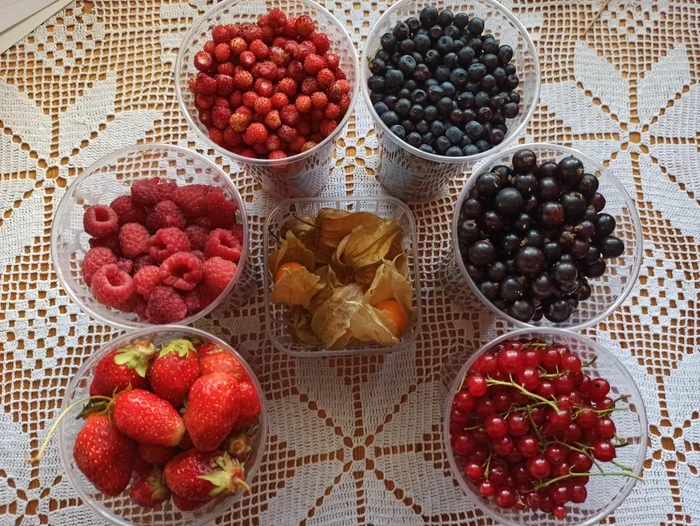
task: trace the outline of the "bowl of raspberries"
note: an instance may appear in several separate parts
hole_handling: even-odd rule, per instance
[[[349,119],[359,88],[357,82],[359,66],[353,43],[340,23],[323,7],[310,0],[291,0],[279,8],[270,8],[265,3],[228,0],[217,4],[196,21],[185,36],[176,61],[176,93],[181,110],[191,128],[212,148],[237,162],[267,191],[280,195],[294,197],[314,196],[322,190],[332,169],[331,160],[337,139]]]
[[[117,151],[99,160],[85,170],[70,186],[61,200],[53,223],[51,248],[52,260],[60,282],[71,298],[90,315],[114,326],[131,327],[173,323],[188,324],[210,312],[226,298],[240,280],[246,262],[248,249],[248,228],[244,204],[234,183],[217,165],[195,152],[169,145],[143,145]]]
[[[223,341],[201,330],[177,326],[163,326],[132,331],[106,344],[88,357],[67,388],[59,417],[51,429],[34,461],[40,460],[54,430],[58,431],[61,460],[68,478],[82,500],[102,518],[121,526],[195,526],[205,524],[232,509],[237,501],[250,492],[264,451],[267,429],[264,394],[254,372],[242,356]]]
[[[428,2],[412,0],[402,0],[393,4],[371,29],[362,53],[360,81],[363,97],[370,109],[379,141],[380,166],[378,172],[379,181],[392,195],[407,200],[433,199],[454,176],[467,170],[473,162],[507,146],[522,132],[535,111],[540,91],[540,70],[537,51],[526,29],[510,11],[494,0]]]

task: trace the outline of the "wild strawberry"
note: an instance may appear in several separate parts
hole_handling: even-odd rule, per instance
[[[296,109],[301,113],[308,113],[311,109],[311,98],[306,95],[300,95],[296,97],[295,104]]]
[[[196,95],[195,98],[195,106],[198,110],[207,109],[211,108],[214,103],[214,97],[209,95]]]
[[[255,112],[261,115],[267,115],[272,109],[272,104],[270,98],[262,96],[259,96],[256,100],[254,107]]]
[[[268,152],[267,148],[265,143],[257,143],[252,146],[253,149],[258,156],[266,155]]]
[[[257,158],[257,155],[255,151],[250,148],[246,148],[246,149],[241,150],[240,155],[244,157],[253,158]]]
[[[320,110],[324,110],[328,103],[328,98],[326,94],[322,92],[317,91],[311,95],[312,104],[315,108]]]
[[[325,59],[321,56],[315,53],[309,53],[304,60],[304,71],[311,75],[315,75],[324,68],[326,67]]]
[[[167,463],[177,452],[177,448],[175,447],[156,446],[142,443],[138,445],[138,452],[140,457],[147,462],[158,467],[164,467]]]
[[[213,56],[216,44],[213,40],[208,40],[203,47],[203,50]]]
[[[285,50],[280,47],[272,47],[270,51],[270,61],[277,66],[285,67],[289,64],[291,60],[291,56]]]
[[[230,33],[232,39],[238,37],[240,34],[240,25],[238,24],[227,24],[226,26]]]
[[[340,107],[334,103],[329,103],[326,107],[324,115],[325,118],[331,120],[337,120],[341,113]]]
[[[228,76],[229,75],[215,74],[215,80],[217,84],[216,92],[219,96],[226,97],[235,89],[234,81],[232,77]]]
[[[265,144],[266,147],[269,152],[280,149],[282,146],[282,142],[278,135],[274,134],[269,134],[267,140]],[[266,125],[268,125],[266,120]]]
[[[193,511],[200,508],[213,499],[211,497],[203,499],[188,499],[175,494],[173,494],[172,497],[173,504],[181,511]]]
[[[313,109],[310,116],[311,116],[310,126],[311,126],[312,133],[319,133],[321,123],[324,117],[324,110]]]
[[[297,130],[287,125],[282,125],[278,131],[278,136],[283,140],[287,142],[293,141],[297,136]]]
[[[222,43],[217,44],[215,48],[214,55],[217,61],[221,62],[225,62],[229,60],[231,52],[231,49],[228,42]]]
[[[294,80],[297,84],[302,85],[304,80],[307,76],[306,72],[303,69],[303,64],[296,60],[290,63],[287,68],[288,76]]]
[[[114,350],[109,353],[99,361],[95,369],[89,391],[91,396],[111,396],[131,386],[137,389],[148,389],[146,375],[150,360],[156,352],[151,339],[137,342]]]
[[[302,83],[301,88],[301,92],[305,95],[311,96],[319,90],[317,81],[316,81],[315,77],[306,77]]]
[[[323,141],[324,137],[322,134],[317,132],[318,133],[312,133],[309,137],[309,141],[312,141],[316,143],[319,143]]]
[[[333,120],[328,120],[326,119],[322,121],[320,129],[320,133],[325,137],[329,136],[337,127],[338,123]]]
[[[296,21],[296,31],[300,36],[305,38],[310,36],[315,30],[315,23],[308,15],[303,15],[298,17]]]
[[[215,79],[205,73],[200,72],[195,78],[194,89],[193,91],[195,94],[210,95],[214,94],[216,91],[217,84]]]
[[[235,90],[230,94],[229,99],[228,98],[230,107],[234,110],[238,108],[242,103],[242,91],[240,90]]]
[[[340,60],[339,56],[335,53],[325,53],[324,58],[329,68],[334,71],[339,67]]]
[[[296,38],[298,35],[296,28],[296,18],[287,16],[287,23],[283,26],[282,31],[282,35],[289,38]]]
[[[121,392],[115,397],[113,411],[113,420],[119,431],[138,442],[154,445],[169,446],[176,446],[180,441],[185,431],[185,427],[181,417],[171,404],[151,392],[139,389]]]
[[[217,346],[205,355],[200,357],[200,363],[203,375],[215,373],[216,372],[228,374],[240,383],[246,382],[250,382],[250,378],[246,370],[237,358],[229,352]]]
[[[236,111],[229,120],[229,125],[233,131],[241,133],[244,132],[252,120],[252,117],[243,113]]]
[[[216,69],[216,73],[227,75],[233,77],[236,71],[236,66],[232,62],[228,61],[217,64]]]
[[[233,130],[233,129],[229,127],[224,130],[223,139],[226,145],[230,147],[234,147],[240,145],[242,141],[242,134],[239,132]]]
[[[342,88],[339,84],[340,81],[335,81],[326,91],[327,96],[330,101],[338,103],[340,101],[343,94]]]
[[[232,377],[225,373],[213,373],[200,377],[193,383],[188,396],[188,407],[185,416],[185,425],[196,448],[202,451],[215,451],[230,432],[238,418],[240,409],[238,397],[240,391],[238,382]]]
[[[314,148],[317,144],[316,142],[312,141],[307,141],[302,145],[301,150],[302,152],[310,150]]]
[[[281,109],[289,103],[289,99],[287,95],[278,91],[277,93],[273,94],[271,98],[271,102],[274,109]]]
[[[210,126],[211,124],[211,111],[207,109],[208,110],[200,110],[198,113],[198,117],[201,123],[206,126]]]
[[[302,136],[297,136],[294,140],[289,143],[289,150],[295,153],[297,153],[301,152],[301,149],[305,143],[306,142],[306,138]]]
[[[252,52],[248,50],[249,51],[243,51],[239,56],[239,61],[241,66],[246,69],[251,69],[256,62],[255,56]]]
[[[269,155],[268,154],[268,159],[273,160],[278,160],[283,159],[287,157],[287,155],[284,151],[280,150],[274,150],[276,151],[271,151]]]
[[[262,34],[260,40],[264,43],[268,45],[270,45],[272,42],[275,36],[275,30],[269,26],[266,26],[261,28],[262,30]]]
[[[170,492],[165,484],[162,471],[155,466],[150,472],[140,476],[133,484],[129,494],[131,501],[139,506],[149,508],[155,507],[164,502],[170,498]]]
[[[212,110],[212,122],[216,128],[222,130],[226,128],[229,124],[229,120],[232,114],[231,110],[227,107],[217,107]]]
[[[271,111],[266,114],[264,123],[267,127],[273,130],[278,128],[281,126],[281,122],[279,113],[276,109]],[[268,141],[270,136],[268,134]]]
[[[217,25],[212,30],[212,37],[215,43],[220,43],[229,42],[232,37],[231,32],[227,26],[223,25]]]
[[[241,53],[248,49],[248,44],[244,39],[240,37],[236,37],[230,41],[230,45],[231,55],[234,57],[239,57]]]
[[[317,83],[320,89],[325,90],[331,86],[335,82],[335,78],[333,72],[327,68],[322,68],[316,76]]]
[[[295,105],[289,104],[280,110],[280,117],[283,123],[293,127],[297,125],[300,119],[300,114]]]
[[[223,133],[220,129],[213,127],[208,130],[209,139],[216,144],[221,145],[223,144]]]
[[[243,70],[236,73],[233,79],[233,83],[236,88],[243,90],[250,88],[253,84],[253,77],[251,73]]]
[[[244,479],[244,466],[237,461],[233,461],[227,452],[219,451],[204,452],[193,449],[179,454],[172,459],[166,466],[164,470],[165,481],[167,485],[175,495],[191,500],[204,500],[219,495],[234,495],[241,487],[249,489]]]
[[[243,140],[246,144],[251,145],[259,143],[263,143],[267,141],[268,134],[267,130],[263,124],[259,123],[253,123],[248,126],[243,136]]]
[[[196,69],[202,72],[207,73],[210,71],[213,65],[213,59],[211,55],[205,51],[199,51],[194,58],[194,64]]]
[[[241,35],[249,44],[255,40],[260,39],[262,35],[261,28],[255,25],[248,23],[241,25]]]
[[[339,67],[334,70],[334,73],[336,80],[346,80],[347,78],[345,72]]]
[[[282,10],[278,8],[274,8],[269,12],[267,16],[269,25],[272,27],[277,29],[282,28],[286,25],[287,21],[287,16]]]
[[[253,40],[249,46],[249,50],[255,55],[256,59],[260,61],[266,58],[269,53],[269,49],[267,45],[261,40]]]
[[[286,67],[284,67],[280,66],[276,68],[276,75],[275,80],[278,81],[289,76],[288,71]]]
[[[230,105],[228,100],[228,96],[222,96],[218,95],[214,97],[214,99],[213,108],[222,107],[229,109]]]
[[[327,52],[330,47],[330,42],[328,36],[324,33],[316,33],[311,36],[311,40],[316,47],[318,53],[322,55]]]
[[[272,97],[274,87],[271,81],[267,79],[263,78],[259,78],[255,80],[254,87],[256,94],[262,97]]]
[[[300,121],[297,126],[296,128],[298,134],[304,136],[308,136],[311,132],[310,126],[308,121],[306,120],[300,119]]]
[[[181,339],[169,342],[163,347],[149,369],[148,376],[152,391],[158,396],[171,403],[173,407],[177,408],[181,407],[192,384],[202,374],[198,358],[193,345],[189,340]]]
[[[244,105],[250,109],[254,108],[255,103],[258,97],[258,95],[253,91],[248,91],[243,94],[242,100]]]
[[[340,108],[342,113],[346,112],[349,109],[351,101],[350,95],[346,94],[344,94],[341,98],[339,105]]]
[[[239,398],[238,398],[240,409],[239,417],[234,426],[235,429],[244,429],[254,423],[260,415],[261,407],[259,398],[256,390],[252,383],[248,382],[239,383]]]
[[[129,483],[136,454],[136,443],[120,432],[106,413],[102,414],[92,413],[87,418],[82,428],[76,437],[73,449],[73,457],[77,466],[90,482],[101,492],[109,496],[116,496],[126,489]]]
[[[279,92],[283,93],[289,97],[293,97],[297,93],[298,87],[297,83],[291,78],[287,77],[280,80],[277,87]]]
[[[266,61],[261,63],[256,63],[253,67],[256,73],[258,78],[264,78],[271,81],[277,81],[278,70],[276,65],[269,61]]]

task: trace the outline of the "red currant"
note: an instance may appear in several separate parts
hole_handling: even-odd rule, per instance
[[[559,519],[564,519],[567,515],[567,511],[565,507],[561,505],[557,506],[554,506],[551,511],[556,518]]]
[[[598,425],[598,430],[599,434],[602,439],[610,439],[614,437],[616,433],[616,428],[615,424],[611,418],[607,417],[599,418]]]
[[[598,423],[598,415],[589,408],[584,407],[582,411],[578,415],[575,420],[576,424],[577,424],[583,429],[589,429],[595,427]]]
[[[550,348],[544,350],[542,354],[541,361],[542,364],[548,372],[553,372],[558,369],[560,364],[561,356],[558,350],[550,347]]]
[[[472,375],[467,380],[468,392],[474,397],[479,398],[485,395],[487,391],[488,387],[486,380],[483,376],[479,375]]]
[[[557,394],[567,394],[571,392],[574,388],[574,382],[570,375],[566,374],[555,377],[553,383]]]
[[[543,479],[549,476],[551,471],[551,467],[549,462],[543,455],[537,455],[533,457],[528,459],[527,464],[527,468],[533,478],[538,479]]]
[[[544,512],[549,513],[553,511],[554,505],[554,504],[551,498],[547,495],[545,496],[541,495],[539,496],[540,502],[540,510]]]
[[[555,411],[553,409],[548,413],[549,422],[553,428],[558,431],[563,431],[567,429],[571,422],[571,414],[568,410],[562,409]]]
[[[601,401],[606,397],[610,390],[610,386],[607,380],[600,378],[596,378],[591,381],[591,385],[589,391],[589,397],[592,402],[597,402]]]
[[[585,502],[587,495],[587,491],[584,485],[579,484],[575,484],[570,487],[569,492],[569,496],[572,503],[576,503],[577,504]]]
[[[495,491],[495,484],[487,480],[480,482],[479,489],[479,494],[484,497],[489,497],[494,495]]]
[[[466,455],[470,454],[473,450],[474,446],[474,441],[471,434],[466,431],[456,435],[453,435],[451,441],[453,449],[460,455]]]
[[[545,409],[541,406],[538,406],[531,408],[530,415],[533,421],[538,425],[542,425],[546,418],[546,413]]]
[[[510,436],[506,435],[504,437],[498,438],[492,440],[492,448],[499,456],[505,457],[510,454],[514,447],[514,441]]]
[[[513,403],[517,405],[526,405],[531,402],[530,398],[517,388],[512,386],[509,391],[510,396]]]
[[[478,358],[475,363],[474,368],[475,372],[477,372],[483,375],[489,375],[493,373],[497,370],[498,366],[498,362],[497,357],[490,353],[485,353]]]
[[[550,488],[550,495],[553,501],[559,504],[563,504],[569,501],[569,489],[566,483],[554,483]]]
[[[458,410],[464,413],[467,413],[473,409],[475,405],[475,400],[473,396],[468,392],[463,390],[459,392],[455,395],[454,400],[456,406]]]
[[[582,431],[579,425],[575,423],[571,423],[564,432],[564,437],[565,441],[570,442],[575,442],[579,441],[582,435]]]
[[[464,465],[464,471],[466,475],[470,480],[477,481],[481,479],[484,475],[484,470],[482,465],[475,461],[467,461]]]
[[[589,457],[581,452],[572,450],[569,454],[569,461],[572,466],[572,470],[579,473],[585,473],[589,471],[593,465],[593,460]]]
[[[615,407],[615,403],[612,399],[608,398],[605,398],[600,401],[596,403],[596,409],[600,410],[604,410],[611,409]]]
[[[588,376],[584,375],[579,384],[578,387],[579,392],[584,395],[587,395],[589,392],[591,384],[591,380]]]
[[[489,398],[482,398],[484,397],[478,399],[475,406],[475,410],[478,416],[484,418],[496,412],[496,410],[492,400]]]
[[[505,419],[497,414],[491,414],[485,418],[484,423],[484,428],[489,437],[494,438],[499,438],[504,437],[507,433],[508,427]]]
[[[527,481],[530,478],[524,463],[519,463],[512,466],[511,471],[513,476],[517,482]]]
[[[459,428],[462,428],[466,426],[468,419],[468,415],[456,409],[453,409],[450,414],[450,426],[452,427],[453,425]]]
[[[559,477],[560,476],[565,476],[569,474],[571,467],[571,465],[567,462],[565,461],[555,466],[554,465],[554,469],[553,476]]]
[[[500,485],[504,483],[507,477],[507,468],[505,463],[496,459],[492,459],[489,471],[488,478],[490,481],[497,485]]]
[[[597,426],[592,428],[583,430],[584,442],[591,443],[600,439],[600,434]]]
[[[533,435],[525,435],[518,440],[517,449],[522,455],[526,458],[534,457],[539,451],[539,440]]]
[[[531,367],[536,369],[539,365],[541,360],[540,355],[538,351],[533,349],[528,349],[522,352],[524,367]]]
[[[469,455],[469,459],[482,464],[487,461],[490,454],[489,448],[483,445],[476,445],[471,455]]]
[[[504,412],[509,410],[512,404],[511,396],[508,391],[503,391],[495,394],[492,399],[494,406],[498,412]]]
[[[529,366],[520,370],[517,375],[518,383],[526,389],[531,392],[535,392],[538,388],[541,382],[540,377],[538,370],[534,367],[529,367]]]
[[[582,364],[579,357],[572,353],[566,353],[561,356],[561,368],[572,373],[581,371]]]
[[[511,508],[515,506],[517,499],[516,492],[509,488],[501,488],[496,494],[495,499],[496,503],[500,506],[504,508]]]
[[[537,394],[542,397],[548,399],[552,398],[556,393],[556,389],[553,382],[546,380],[542,380],[537,390]]]
[[[545,456],[550,463],[554,465],[558,465],[562,463],[567,459],[568,455],[568,451],[562,446],[557,444],[549,445],[545,451]]]
[[[523,368],[523,359],[519,350],[511,348],[506,348],[499,352],[498,357],[498,366],[508,374],[515,374]]]
[[[490,442],[490,438],[483,427],[479,427],[481,428],[476,429],[472,432],[472,436],[476,444],[484,445],[488,445]]]
[[[525,509],[527,506],[525,502],[522,498],[518,498],[514,506],[515,509],[520,511]]]
[[[537,493],[533,492],[527,494],[526,498],[526,502],[529,507],[534,510],[536,510],[540,508],[540,499]]]
[[[612,443],[608,440],[599,440],[593,443],[593,456],[598,460],[604,462],[608,462],[614,459],[616,455],[616,450]]]
[[[507,424],[508,428],[508,432],[515,437],[521,437],[527,433],[529,429],[529,423],[527,417],[521,413],[516,412],[510,414],[506,419]]]
[[[506,459],[509,463],[514,464],[523,461],[524,459],[523,455],[516,449],[518,448],[513,448],[513,450],[505,457]]]

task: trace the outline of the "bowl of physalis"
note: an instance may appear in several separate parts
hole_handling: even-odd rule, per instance
[[[421,324],[421,299],[415,221],[409,208],[399,200],[387,197],[347,197],[297,199],[283,202],[267,218],[264,230],[264,286],[266,309],[266,332],[275,347],[285,353],[296,356],[313,356],[369,354],[402,350],[414,343]]]

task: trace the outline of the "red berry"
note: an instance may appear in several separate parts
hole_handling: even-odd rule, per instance
[[[158,230],[149,241],[149,254],[153,261],[161,262],[171,255],[177,252],[185,252],[190,250],[189,242],[185,233],[181,230],[173,227]]]
[[[610,386],[607,380],[600,378],[592,379],[591,382],[588,394],[591,401],[595,403],[602,401],[606,397],[610,390]]]
[[[339,66],[340,60],[339,56],[335,53],[331,53],[325,52],[324,58],[329,68],[335,72],[337,81],[341,79],[341,77],[337,77],[337,70]]]
[[[219,63],[216,69],[217,73],[226,75],[232,77],[237,70],[235,65],[232,62],[228,61],[227,62]]]
[[[205,73],[200,72],[195,78],[194,84],[194,88],[193,92],[196,94],[211,95],[215,93],[216,91],[217,84],[215,79]]]
[[[160,284],[159,269],[157,266],[150,265],[146,265],[137,270],[133,277],[134,287],[135,291],[146,299],[148,299],[155,288]]]
[[[306,15],[302,15],[297,18],[295,28],[298,35],[302,37],[309,37],[315,30],[315,25],[313,21],[310,17]]]
[[[225,62],[229,60],[231,52],[231,49],[228,42],[222,43],[217,44],[215,48],[214,55],[217,61],[221,62]],[[206,71],[205,69],[200,71]]]
[[[217,144],[222,145],[223,143],[223,132],[219,129],[213,127],[209,129],[209,139],[213,142]]]
[[[551,466],[548,460],[543,456],[541,455],[537,455],[528,459],[527,464],[527,469],[534,479],[543,479],[548,477],[551,470]]]
[[[229,124],[229,121],[232,114],[231,110],[227,107],[217,107],[212,110],[212,122],[214,126],[220,130],[224,130]]]
[[[495,413],[496,411],[495,407],[491,399],[486,397],[482,397],[477,399],[475,407],[476,414],[480,417],[484,418]]]
[[[476,398],[481,397],[485,395],[488,388],[486,380],[483,376],[479,375],[473,375],[468,378],[466,383],[467,385],[469,394]]]
[[[227,146],[232,147],[239,146],[242,142],[242,134],[239,132],[233,130],[233,129],[229,127],[223,131],[223,139]]]
[[[298,95],[295,101],[295,106],[300,113],[308,113],[311,109],[311,105],[312,105],[310,96],[304,95]]]
[[[189,252],[178,252],[167,258],[161,265],[159,271],[159,279],[162,284],[186,291],[194,289],[197,284],[202,280],[203,276],[202,263],[198,258]]]
[[[241,133],[245,131],[252,120],[252,116],[245,113],[236,111],[229,119],[229,125],[233,131]]]
[[[259,78],[255,80],[254,87],[256,94],[262,97],[271,97],[273,93],[273,85],[271,81],[267,79],[263,78]]]
[[[529,430],[529,422],[527,418],[523,413],[515,412],[508,415],[506,419],[508,429],[508,433],[515,437],[521,437],[526,434]]]
[[[559,465],[563,463],[567,460],[568,456],[568,451],[563,445],[553,444],[549,445],[545,451],[545,456],[549,462],[553,465]]]
[[[569,487],[569,496],[572,503],[582,503],[586,501],[587,497],[587,491],[584,485],[579,484],[575,484]]]
[[[334,103],[329,103],[326,107],[324,114],[324,118],[330,120],[336,120],[340,117],[341,113],[340,107]]]
[[[246,144],[251,145],[261,143],[265,143],[267,139],[268,135],[267,129],[265,128],[264,124],[254,122],[248,126],[243,136],[243,140]]]
[[[204,252],[207,258],[220,257],[230,261],[236,262],[240,259],[241,253],[241,243],[233,234],[230,230],[222,229],[214,229],[211,233],[206,243]]]
[[[517,373],[518,383],[524,387],[527,390],[531,392],[536,392],[540,385],[540,376],[538,371],[535,367],[527,366],[522,369]]]
[[[514,447],[514,441],[510,436],[506,435],[505,436],[498,438],[493,439],[491,443],[492,444],[492,448],[499,456],[505,457],[510,454]]]
[[[187,218],[195,218],[206,214],[207,208],[207,195],[209,190],[209,186],[200,184],[190,184],[178,188],[173,197],[175,202]]]
[[[581,366],[582,366],[580,358],[572,353],[566,353],[561,356],[561,368],[566,371],[573,373],[581,371]]]
[[[145,314],[147,320],[151,323],[159,324],[172,323],[182,320],[187,315],[187,308],[181,296],[173,288],[160,285],[155,287],[150,296]]]
[[[89,286],[91,285],[92,279],[95,273],[103,266],[117,263],[117,258],[113,252],[113,251],[106,247],[94,247],[89,250],[83,259],[81,266],[81,270],[84,282]]]
[[[466,475],[470,480],[477,481],[481,479],[484,475],[484,469],[482,465],[477,462],[473,461],[469,461],[464,464],[464,471]]]
[[[495,372],[498,366],[497,357],[490,353],[485,353],[478,358],[473,366],[475,371],[479,373],[484,375],[488,375]]]
[[[567,515],[567,511],[565,507],[560,505],[558,506],[554,506],[551,511],[554,516],[558,519],[564,519]]]
[[[335,81],[335,78],[333,73],[330,69],[326,68],[322,68],[316,75],[317,84],[320,89],[325,90],[329,88]],[[305,65],[311,56],[311,55],[305,60]]]
[[[569,462],[572,466],[572,470],[579,473],[586,473],[590,470],[593,465],[593,460],[588,456],[582,453],[577,451],[571,450],[569,453]]]
[[[508,374],[517,374],[523,367],[523,360],[520,351],[511,348],[501,350],[498,355],[498,366]]]
[[[467,455],[471,453],[474,447],[474,442],[472,437],[470,433],[465,431],[465,432],[460,433],[452,436],[451,443],[453,448],[457,454],[462,455]]]
[[[479,494],[484,497],[489,497],[494,495],[495,491],[495,484],[489,481],[482,481],[479,485]]]
[[[572,392],[574,388],[574,382],[571,376],[567,374],[563,374],[553,379],[553,383],[557,394],[567,394]]]
[[[550,496],[552,500],[556,503],[560,504],[564,504],[569,501],[569,489],[566,483],[554,483],[550,488]]]
[[[567,429],[571,422],[571,414],[568,410],[564,409],[560,409],[556,411],[550,409],[548,413],[549,423],[551,424],[552,428],[559,431],[563,431]]]
[[[453,409],[450,414],[450,425],[454,425],[462,428],[466,425],[467,421],[467,417],[466,413],[461,412],[457,409]]]
[[[474,409],[475,403],[475,398],[466,391],[462,390],[455,395],[454,400],[456,406],[461,412],[466,413]]]
[[[553,348],[548,348],[542,353],[542,357],[541,361],[542,365],[546,368],[548,372],[553,372],[559,367],[561,358],[559,351]]]
[[[282,30],[282,34],[286,37],[291,38],[296,38],[298,35],[296,28],[296,17],[287,17],[287,23],[283,26]]]
[[[200,110],[198,114],[198,117],[201,123],[208,127],[209,126],[211,126],[211,111],[209,110]]]
[[[603,462],[607,462],[611,461],[615,458],[616,454],[615,446],[608,440],[603,440],[601,439],[594,442],[592,452],[593,456],[598,460]]]
[[[269,25],[274,28],[279,29],[283,28],[287,23],[287,16],[282,10],[278,8],[274,8],[269,12],[267,16]]]
[[[278,93],[273,94],[271,98],[271,103],[272,101],[273,108],[278,109],[278,110],[286,106],[289,102],[288,96],[280,92],[276,92]]]
[[[516,492],[509,488],[501,488],[496,492],[495,499],[496,503],[500,506],[504,508],[512,508],[516,503],[517,499]]]
[[[127,302],[131,297],[134,291],[134,286],[132,277],[122,270],[115,264],[109,264],[101,267],[93,274],[91,281],[91,290],[94,298],[99,302],[107,306],[118,307]]]
[[[298,87],[297,83],[292,78],[286,77],[279,81],[277,88],[279,92],[283,93],[289,97],[293,97],[297,93]]]
[[[297,139],[297,131],[293,128],[285,124],[280,127],[277,133],[279,137],[283,140],[287,142],[291,142]]]
[[[507,434],[507,424],[505,419],[499,415],[491,414],[485,418],[484,423],[484,428],[489,437],[494,438],[501,438]]]
[[[102,205],[93,205],[87,209],[83,217],[83,226],[86,232],[92,236],[99,239],[107,237],[115,233],[119,230],[119,217],[112,207]]]
[[[556,393],[556,389],[552,381],[548,380],[542,380],[537,390],[537,394],[542,397],[548,399],[554,397]]]
[[[602,439],[610,439],[614,437],[616,433],[616,428],[615,424],[611,418],[607,417],[602,417],[598,422],[598,430],[599,434]]]
[[[257,60],[261,60],[266,59],[269,53],[269,49],[267,45],[261,40],[254,40],[249,44],[249,49],[254,55]]]
[[[262,35],[262,31],[260,27],[249,23],[241,25],[241,36],[249,43],[257,39],[261,39]]]
[[[121,253],[128,258],[133,258],[143,253],[147,252],[149,245],[149,239],[150,235],[147,229],[139,223],[129,223],[121,227],[119,234],[119,238]]]
[[[235,263],[224,259],[220,257],[216,256],[207,260],[204,264],[204,278],[206,286],[209,292],[215,296],[217,296],[225,290],[235,275],[237,267]]]
[[[254,54],[250,50],[242,51],[239,57],[239,61],[241,66],[247,70],[251,69],[256,62],[256,58]]]
[[[230,45],[231,55],[235,57],[239,57],[241,53],[248,49],[248,44],[244,39],[240,37],[236,37],[230,41]]]
[[[272,106],[271,101],[268,97],[261,96],[256,99],[254,106],[254,111],[261,115],[266,115],[272,110]]]
[[[524,457],[529,458],[534,457],[539,451],[539,440],[535,436],[531,435],[525,435],[520,438],[517,445],[518,450]]]
[[[333,120],[324,119],[321,124],[320,131],[324,138],[332,134],[337,127],[338,123]]]
[[[236,73],[233,79],[233,83],[235,87],[242,90],[250,88],[253,84],[253,77],[251,73],[245,70],[241,70]]]
[[[232,34],[228,27],[224,25],[217,25],[212,30],[212,37],[215,43],[229,42],[232,38]]]
[[[205,51],[199,51],[194,58],[194,64],[196,69],[202,72],[206,73],[210,71],[213,65],[213,59],[212,55]]]

